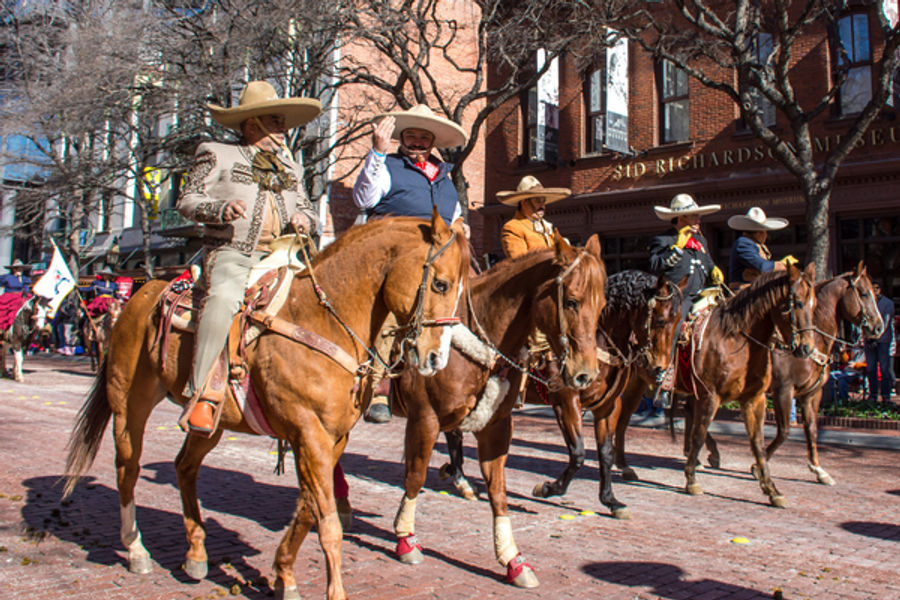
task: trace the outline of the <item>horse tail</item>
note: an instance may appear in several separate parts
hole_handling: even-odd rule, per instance
[[[108,401],[106,380],[108,360],[104,357],[87,398],[78,415],[75,427],[67,444],[68,450],[65,473],[65,483],[63,491],[63,499],[71,494],[79,478],[90,467],[94,461],[102,440],[102,436],[112,415],[112,411]]]

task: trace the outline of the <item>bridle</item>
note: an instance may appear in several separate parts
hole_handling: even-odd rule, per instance
[[[810,316],[810,327],[799,327],[796,312],[798,308],[802,308],[804,303],[798,300],[797,295],[797,289],[801,282],[806,281],[811,290],[811,299],[814,298],[815,288],[813,282],[810,282],[805,273],[802,273],[795,283],[790,288],[786,310],[782,312],[783,315],[787,314],[790,318],[791,330],[791,337],[789,347],[791,352],[795,352],[799,347],[798,338],[803,332],[816,330]]]
[[[658,302],[666,302],[672,299],[675,295],[676,285],[666,279],[667,286],[670,291],[665,295],[655,295],[647,301],[647,316],[644,324],[645,344],[636,350],[635,356],[635,360],[642,360],[645,367],[649,369],[652,356],[650,350],[652,338],[652,322],[653,312]]]
[[[863,271],[852,277],[848,277],[848,281],[849,287],[854,293],[860,309],[860,320],[859,325],[861,329],[867,329],[871,330],[871,325],[865,303],[864,298],[872,298],[874,306],[874,295],[869,291],[860,292],[858,285],[863,275]],[[878,333],[882,333],[887,324],[882,323],[882,327]],[[875,310],[876,314],[878,310],[876,304]]]
[[[307,236],[298,235],[305,243],[300,244],[314,290],[320,305],[324,307],[353,339],[357,343],[364,348],[370,358],[370,363],[375,362],[379,363],[391,373],[403,360],[404,348],[409,344],[414,346],[424,327],[441,326],[451,326],[459,323],[461,319],[457,316],[451,316],[428,320],[424,318],[425,299],[428,292],[428,283],[433,264],[456,240],[456,232],[451,229],[450,239],[436,250],[434,243],[430,245],[423,268],[422,278],[417,291],[416,300],[409,323],[394,328],[388,335],[395,335],[399,331],[407,331],[400,341],[400,349],[399,358],[394,364],[390,364],[382,358],[374,348],[367,345],[363,339],[353,331],[349,325],[340,318],[315,276],[309,254],[306,248],[307,243],[311,243]]]
[[[572,263],[557,275],[555,281],[557,288],[557,309],[559,329],[559,342],[562,350],[558,359],[558,367],[561,372],[564,367],[566,359],[571,350],[569,339],[566,333],[567,329],[567,321],[564,309],[564,280],[578,265],[585,254],[582,250]]]

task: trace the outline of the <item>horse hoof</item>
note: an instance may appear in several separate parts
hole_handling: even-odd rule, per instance
[[[506,581],[517,587],[524,588],[535,588],[539,586],[539,581],[533,569],[525,560],[521,553],[507,564],[507,570]]]
[[[450,470],[452,466],[451,463],[446,463],[440,467],[438,472],[440,480],[445,480],[451,476]]]
[[[818,481],[823,484],[828,486],[832,486],[836,485],[836,481],[828,474],[823,475],[817,475]]]
[[[274,591],[274,598],[277,600],[302,600],[300,595],[296,586],[292,586],[287,588],[282,587],[280,584],[276,583]]]
[[[694,483],[686,486],[685,490],[687,494],[692,495],[702,495],[703,493],[702,487],[698,483]]]
[[[412,565],[424,563],[424,555],[421,548],[417,541],[417,539],[413,534],[405,537],[401,537],[398,541],[396,551],[399,560],[402,563]]]
[[[626,467],[626,468],[622,470],[621,475],[624,481],[639,481],[639,478],[634,470],[630,467]]]
[[[628,508],[623,506],[624,507],[619,507],[612,510],[612,514],[613,518],[620,520],[630,520],[632,517],[630,512]]]
[[[545,485],[543,482],[536,485],[533,489],[532,493],[533,497],[542,498],[548,497],[545,493]]]
[[[186,559],[183,565],[183,569],[188,576],[195,580],[201,580],[207,577],[208,571],[208,566],[206,561],[201,561],[190,559]]]
[[[147,574],[153,571],[151,559],[149,555],[144,555],[133,558],[129,560],[129,572],[136,574]]]
[[[782,508],[787,508],[787,503],[786,498],[782,495],[776,495],[774,496],[770,496],[770,502],[773,507]]]
[[[478,501],[478,495],[468,483],[464,483],[457,487],[458,491],[464,499],[472,501]]]

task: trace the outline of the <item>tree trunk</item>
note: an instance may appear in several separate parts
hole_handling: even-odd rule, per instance
[[[806,189],[806,197],[807,203],[806,220],[808,236],[806,261],[815,262],[817,282],[829,278],[828,259],[830,247],[829,224],[829,203],[832,185],[818,185]]]
[[[451,172],[451,178],[456,188],[462,215],[464,222],[468,223],[468,183],[463,172],[462,165],[456,165]]]

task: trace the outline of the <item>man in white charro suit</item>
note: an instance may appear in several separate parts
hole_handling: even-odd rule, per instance
[[[215,408],[224,398],[227,369],[222,374],[216,360],[223,349],[231,321],[240,307],[251,268],[269,253],[269,243],[293,225],[303,232],[313,231],[317,226],[316,215],[304,191],[301,168],[285,145],[285,132],[309,122],[321,113],[319,100],[301,97],[279,98],[273,86],[264,81],[250,81],[241,95],[237,106],[229,108],[208,104],[212,118],[225,127],[238,131],[242,135],[238,143],[205,142],[200,144],[177,205],[180,215],[205,225],[205,253],[202,276],[207,292],[198,322],[192,371],[184,394],[191,398],[202,393],[188,420],[190,432],[209,435],[213,432]]]

